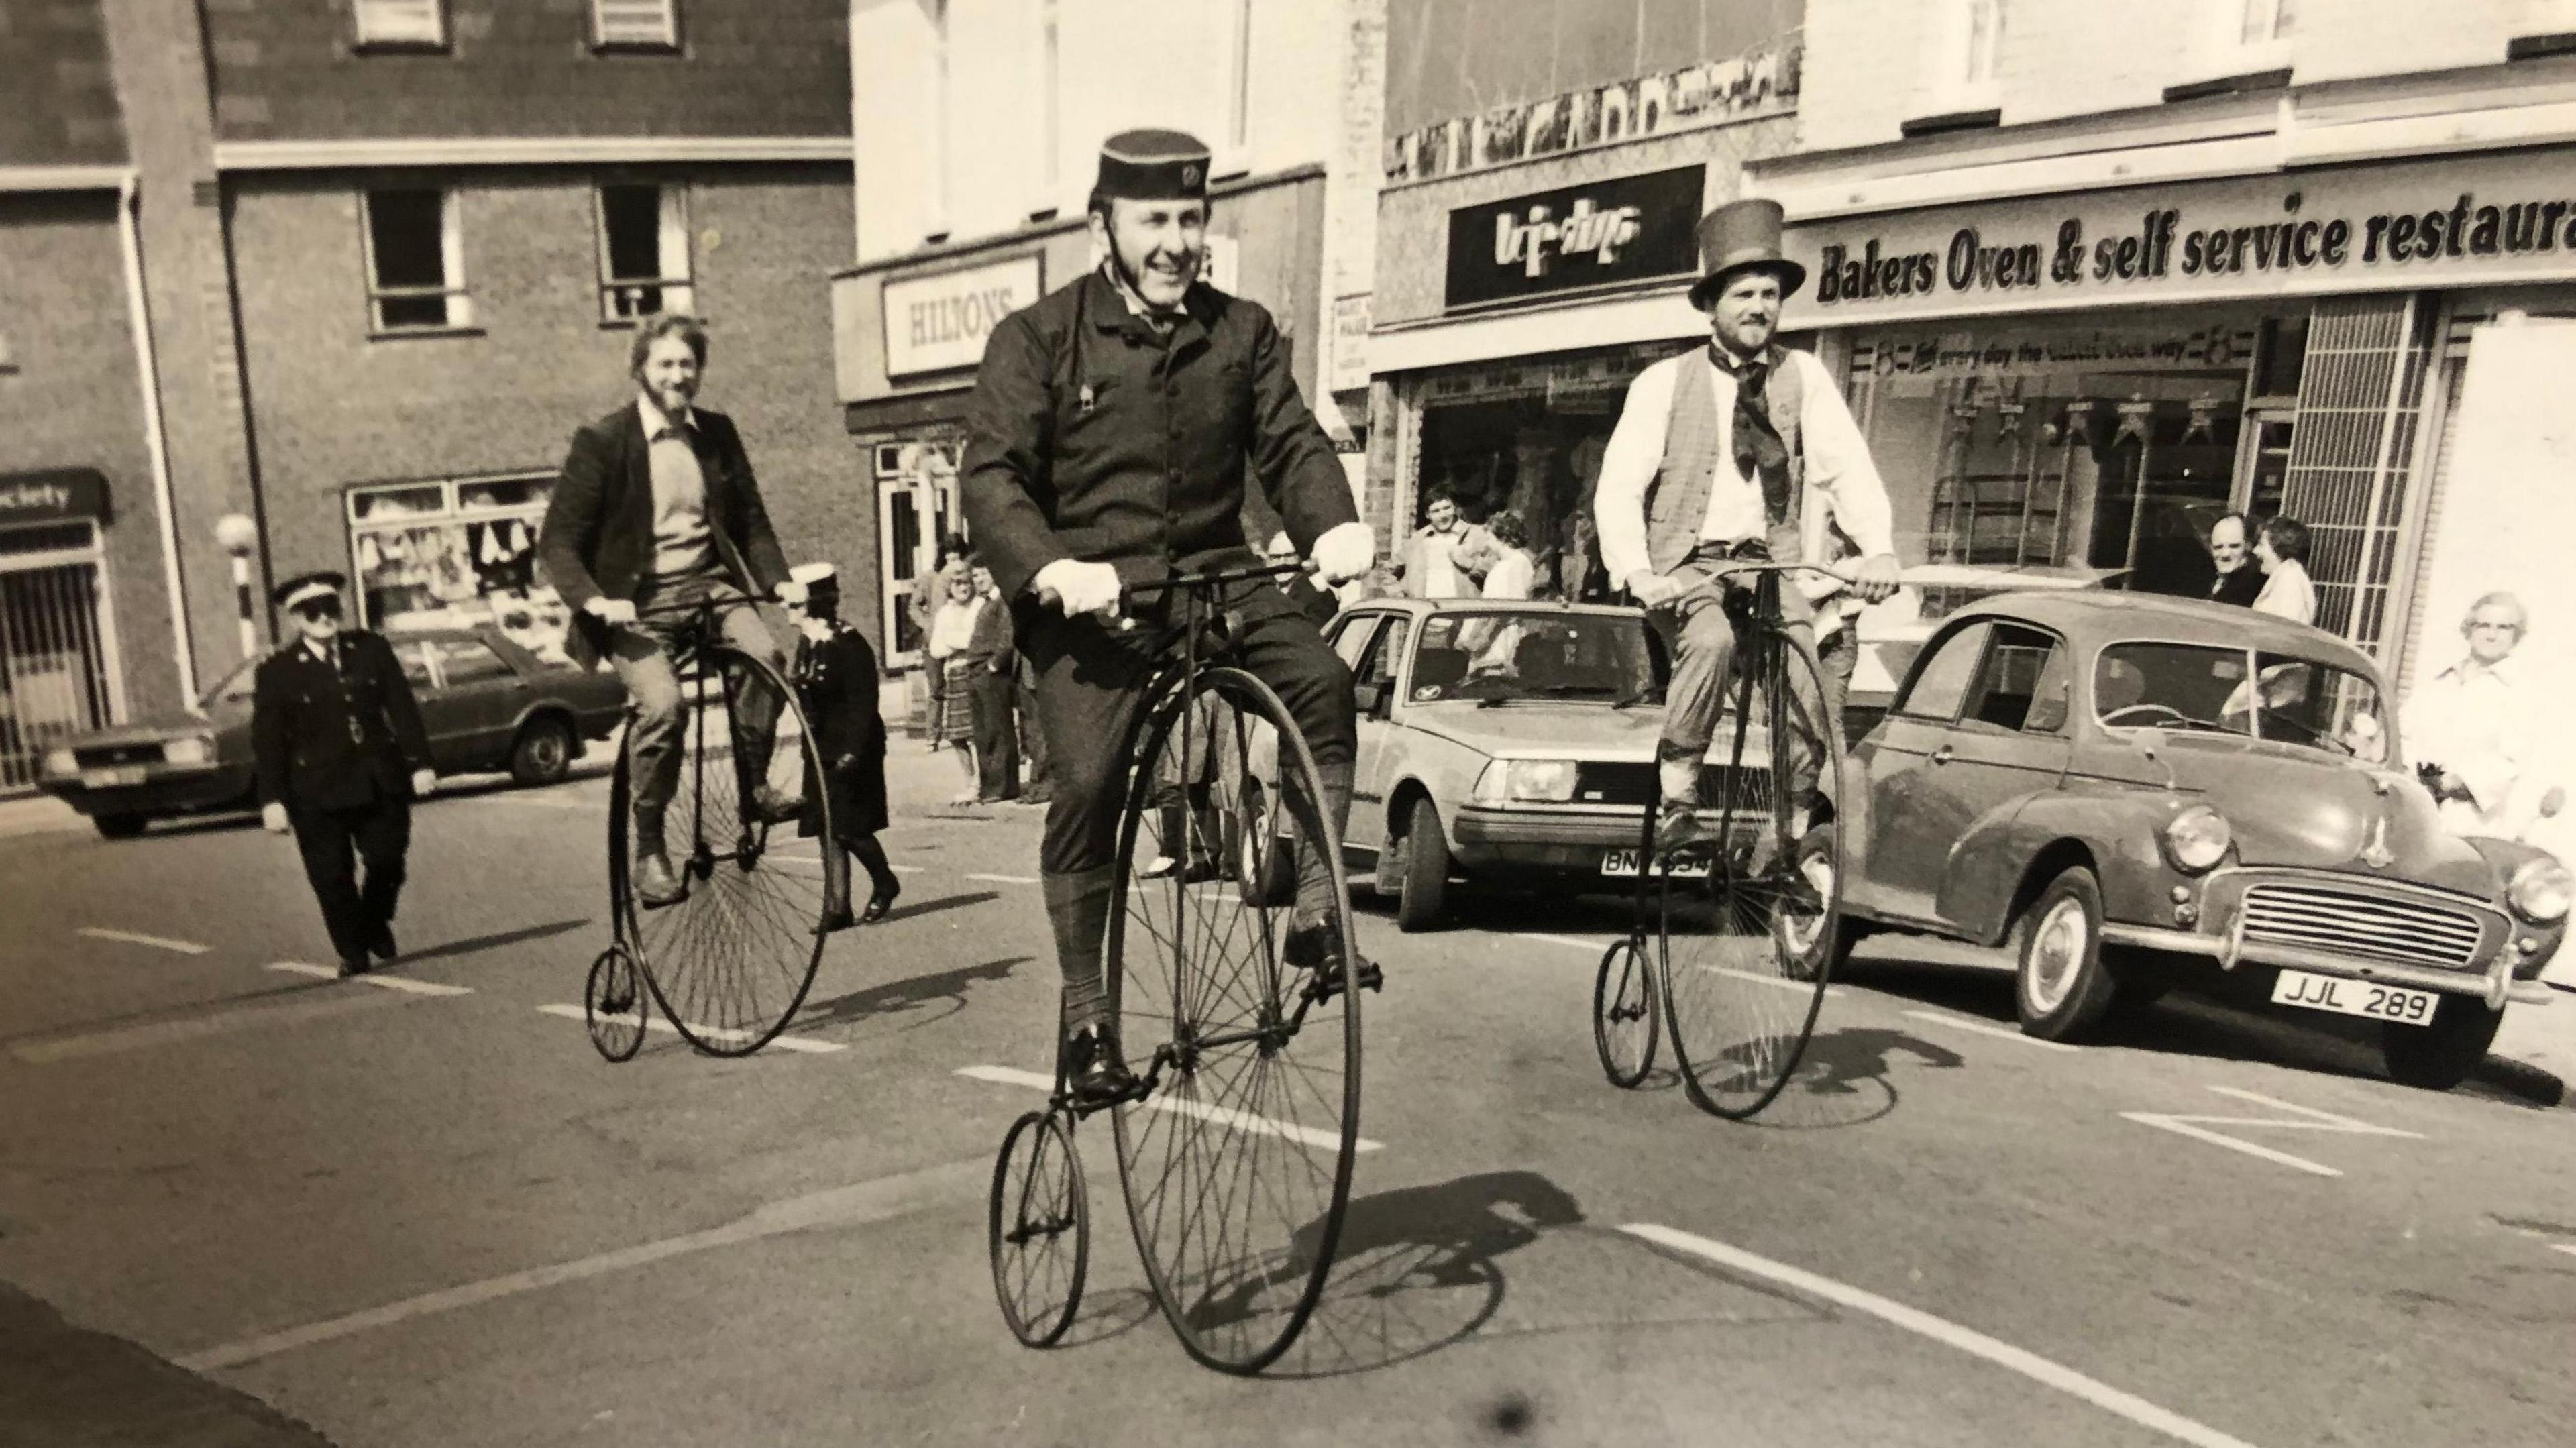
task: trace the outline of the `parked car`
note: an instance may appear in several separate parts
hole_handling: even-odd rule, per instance
[[[398,634],[390,640],[419,701],[439,774],[506,769],[523,785],[561,780],[587,740],[605,739],[623,719],[624,694],[614,675],[546,663],[491,628]],[[76,736],[49,751],[41,762],[39,785],[90,818],[101,835],[116,839],[140,833],[153,818],[256,807],[250,721],[256,659],[243,663],[202,697],[203,716],[150,719]]]
[[[1634,608],[1537,602],[1386,598],[1359,604],[1333,620],[1326,637],[1354,672],[1360,714],[1353,805],[1344,844],[1356,877],[1395,899],[1399,928],[1420,931],[1442,920],[1455,881],[1532,888],[1617,888],[1634,874],[1662,715],[1654,650],[1641,612]],[[1702,779],[1705,799],[1720,783],[1714,768]],[[1747,752],[1765,751],[1758,732]]]
[[[1856,748],[1847,777],[1843,950],[1870,929],[1898,928],[2011,948],[2022,1029],[2045,1039],[2081,1038],[2114,1010],[2196,977],[2290,1008],[2379,1020],[2391,1076],[2438,1090],[2457,1084],[2482,1060],[2509,1002],[2546,1000],[2535,979],[2562,942],[2571,889],[2569,871],[2532,846],[2447,834],[2430,795],[2407,768],[2384,679],[2368,655],[2319,630],[2221,605],[2132,594],[2072,592],[1998,595],[1953,613],[1915,659],[1889,716]]]

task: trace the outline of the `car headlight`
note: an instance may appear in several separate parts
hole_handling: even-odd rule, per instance
[[[1567,802],[1573,798],[1578,770],[1573,760],[1494,760],[1483,769],[1470,793],[1469,803],[1491,806],[1512,802]]]
[[[2534,924],[2553,924],[2567,916],[2572,895],[2576,895],[2576,876],[2554,858],[2535,858],[2518,867],[2510,879],[2507,891],[2508,902],[2516,913]]]
[[[214,739],[206,735],[193,735],[169,740],[164,747],[164,758],[169,764],[194,766],[210,763],[214,757]]]
[[[2164,828],[2162,839],[2167,856],[2177,869],[2190,874],[2204,873],[2219,864],[2225,857],[2232,843],[2232,829],[2224,815],[2208,805],[2195,805],[2176,815]]]
[[[74,752],[67,748],[48,750],[43,757],[41,767],[43,773],[50,777],[65,777],[79,773]]]

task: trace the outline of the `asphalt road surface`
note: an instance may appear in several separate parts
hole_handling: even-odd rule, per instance
[[[1459,896],[1460,929],[1405,937],[1377,910],[1361,926],[1389,981],[1367,1005],[1363,1153],[1343,1250],[1315,1324],[1269,1376],[1236,1380],[1191,1365],[1145,1297],[1106,1131],[1086,1132],[1096,1233],[1089,1300],[1065,1348],[1021,1350],[996,1314],[984,1252],[985,1187],[1002,1131],[1042,1096],[1007,1077],[1047,1068],[1057,992],[1034,880],[1036,810],[945,810],[946,762],[899,753],[892,851],[906,888],[894,921],[838,936],[792,1034],[750,1060],[702,1059],[665,1034],[623,1067],[597,1059],[577,1018],[583,968],[606,940],[602,777],[524,793],[470,785],[421,809],[397,967],[379,980],[337,982],[290,845],[237,821],[165,828],[123,844],[56,832],[0,842],[0,1444],[555,1445],[1300,1443],[2565,1445],[2576,1407],[2576,1113],[2539,1108],[2510,1076],[2436,1096],[2386,1083],[2362,1038],[2186,1000],[2165,1002],[2109,1044],[2071,1051],[2014,1032],[2008,979],[1967,954],[1873,941],[1829,1001],[1807,1072],[1758,1125],[1704,1117],[1662,1075],[1627,1093],[1602,1081],[1586,1024],[1594,960],[1621,917],[1612,902]]]

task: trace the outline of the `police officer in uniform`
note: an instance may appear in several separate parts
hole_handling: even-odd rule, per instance
[[[1043,892],[1063,976],[1063,1027],[1074,1091],[1087,1101],[1115,1100],[1134,1086],[1115,1044],[1101,964],[1126,760],[1117,756],[1157,661],[1143,644],[1153,630],[1122,634],[1113,626],[1122,587],[1185,571],[1258,566],[1242,526],[1244,479],[1254,477],[1295,544],[1329,583],[1365,574],[1376,553],[1329,440],[1298,395],[1285,339],[1264,307],[1217,291],[1198,278],[1206,252],[1208,149],[1191,137],[1167,130],[1114,135],[1103,147],[1088,222],[1104,265],[1002,322],[991,335],[969,411],[970,438],[961,473],[972,537],[1014,612],[1056,778],[1040,857]],[[1356,728],[1351,675],[1282,590],[1262,582],[1233,589],[1223,603],[1242,620],[1245,663],[1275,689],[1306,732],[1336,824],[1348,811]],[[1327,862],[1303,859],[1289,956],[1312,969],[1342,971],[1338,941],[1320,918],[1332,905]]]
[[[298,637],[262,662],[255,672],[252,728],[257,787],[265,827],[273,833],[293,832],[317,898],[344,977],[366,971],[372,957],[390,961],[399,952],[390,927],[405,875],[412,800],[435,790],[429,742],[414,694],[390,645],[381,635],[341,626],[343,575],[321,571],[287,581],[273,598],[294,619]]]

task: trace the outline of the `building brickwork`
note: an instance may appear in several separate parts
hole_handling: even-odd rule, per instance
[[[96,0],[13,0],[0,8],[0,78],[7,80],[7,104],[0,106],[0,166],[118,164],[126,160],[119,111],[110,72],[103,19]]]

